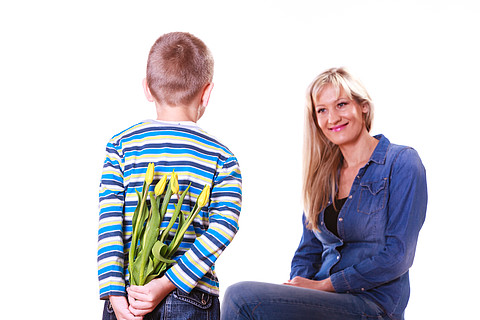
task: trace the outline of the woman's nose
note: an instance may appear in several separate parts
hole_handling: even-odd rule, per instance
[[[328,115],[328,119],[329,123],[334,124],[338,122],[341,118],[337,111],[335,110],[331,110]]]

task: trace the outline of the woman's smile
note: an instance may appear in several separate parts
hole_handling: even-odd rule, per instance
[[[348,124],[348,121],[347,123],[339,125],[334,126],[328,129],[329,130],[334,132],[338,132],[344,129]]]

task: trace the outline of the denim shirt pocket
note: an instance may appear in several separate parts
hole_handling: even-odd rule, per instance
[[[385,208],[386,203],[387,189],[387,177],[377,181],[369,182],[360,182],[360,195],[358,203],[357,211],[368,215],[379,211]]]

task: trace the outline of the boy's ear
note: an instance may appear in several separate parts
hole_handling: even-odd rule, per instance
[[[142,82],[143,90],[144,88],[144,93],[146,97],[149,102],[154,102],[155,100],[152,94],[151,93],[147,82],[145,77]]]
[[[207,107],[212,90],[214,85],[213,83],[210,83],[205,86],[202,96],[202,105],[204,108]]]

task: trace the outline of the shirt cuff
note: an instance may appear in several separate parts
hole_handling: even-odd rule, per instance
[[[340,272],[335,273],[330,276],[330,279],[334,288],[337,293],[342,293],[351,292],[353,291],[347,279],[347,277],[344,271],[340,271]]]
[[[365,291],[365,287],[360,287],[359,279],[352,279],[352,277],[355,278],[355,274],[350,274],[344,270],[336,273],[330,276],[330,279],[334,288],[337,293],[361,293]],[[352,286],[353,283],[356,286]]]

